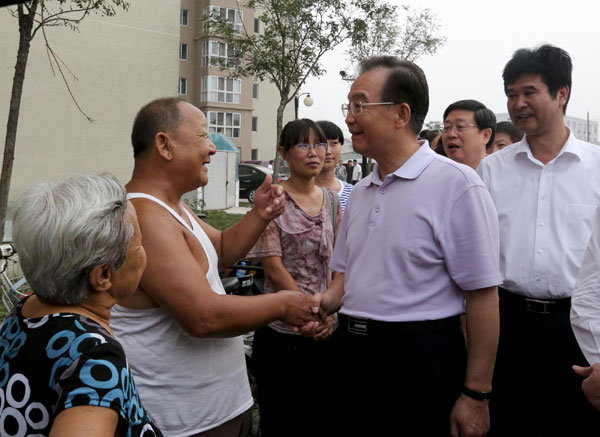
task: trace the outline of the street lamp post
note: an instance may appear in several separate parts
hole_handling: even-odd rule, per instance
[[[298,112],[299,108],[299,99],[302,95],[306,95],[306,96],[303,101],[304,105],[308,107],[312,106],[314,102],[313,98],[309,95],[311,94],[307,92],[305,93],[298,94],[294,97],[295,109],[295,119],[299,118]]]

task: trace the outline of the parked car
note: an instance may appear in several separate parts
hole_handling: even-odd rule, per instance
[[[286,161],[281,160],[281,164],[279,170],[279,175],[278,179],[280,183],[282,181],[288,179],[290,175],[290,170],[288,165]],[[267,167],[270,165],[270,161],[266,160],[245,160],[240,163],[247,164],[254,164],[258,165],[269,168]]]
[[[239,183],[239,198],[247,198],[249,202],[253,203],[256,190],[263,182],[267,174],[272,175],[273,171],[261,165],[244,163],[240,163],[238,167]]]
[[[245,160],[240,163],[249,164],[253,164],[260,165],[268,168],[269,162],[268,160]]]

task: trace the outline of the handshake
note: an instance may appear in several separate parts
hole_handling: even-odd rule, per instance
[[[337,318],[336,311],[340,308],[341,298],[336,298],[334,293],[329,293],[329,289],[324,293],[317,293],[311,297],[297,291],[287,290],[282,290],[276,293],[281,296],[285,301],[285,309],[284,314],[281,320],[293,326],[295,331],[307,337],[312,337],[317,341],[325,341],[331,336],[337,325]]]

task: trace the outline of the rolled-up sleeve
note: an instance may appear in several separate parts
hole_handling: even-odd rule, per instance
[[[572,328],[579,345],[590,365],[600,363],[600,208],[597,208],[592,230],[592,234],[588,244],[572,296],[571,317]]]

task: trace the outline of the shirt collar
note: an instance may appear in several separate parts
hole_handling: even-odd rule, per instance
[[[574,135],[572,131],[567,127],[566,127],[569,133],[567,140],[559,153],[553,160],[553,161],[557,159],[564,154],[569,154],[575,156],[580,160],[582,159],[582,155],[581,146],[579,141]],[[530,146],[527,140],[526,134],[521,141],[513,146],[517,149],[515,152],[515,156],[521,154],[526,154],[530,160],[536,160],[533,155],[531,151]]]
[[[424,171],[434,158],[436,154],[430,147],[427,141],[422,140],[418,142],[420,146],[417,150],[407,161],[391,174],[397,178],[410,179],[415,179]],[[368,184],[372,184],[381,185],[382,183],[379,174],[377,163],[369,177]]]

